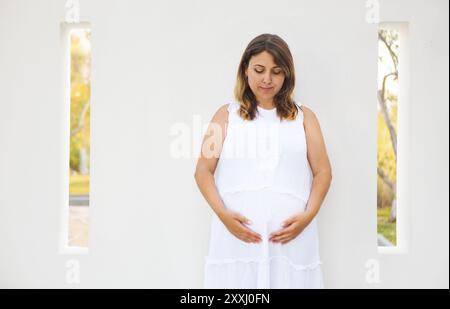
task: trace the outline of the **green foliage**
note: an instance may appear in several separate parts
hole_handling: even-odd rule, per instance
[[[378,147],[377,158],[378,164],[389,177],[391,181],[396,182],[396,158],[391,140],[390,133],[387,126],[382,114],[379,111],[378,118],[378,139],[377,143]],[[390,114],[390,118],[392,123],[395,129],[397,126],[397,105],[391,108]]]
[[[78,30],[71,32],[71,97],[70,126],[71,130],[70,149],[70,169],[74,171],[80,172],[80,151],[83,147],[87,153],[89,158],[90,149],[90,96],[91,92],[90,75],[91,56],[90,41],[90,30]],[[89,168],[89,159],[87,160],[87,165]]]
[[[379,102],[379,111],[377,117],[377,167],[381,170],[388,180],[394,187],[394,191],[381,177],[377,177],[377,197],[378,219],[378,232],[383,235],[394,244],[396,244],[396,223],[390,223],[389,219],[392,203],[396,196],[395,187],[397,180],[397,163],[391,135],[387,124],[382,112],[382,105],[386,107],[388,114],[388,120],[391,124],[396,134],[397,130],[397,118],[398,100],[397,96],[398,90],[397,68],[398,62],[398,32],[389,30],[379,29],[379,54],[378,71],[379,91],[385,90],[380,97],[386,99]],[[386,76],[385,88],[381,87]]]
[[[382,114],[379,111],[378,118],[378,132],[377,136],[378,140],[377,163],[379,168],[380,167],[393,183],[397,182],[396,163],[396,158],[389,131]],[[392,201],[395,197],[395,193],[388,187],[380,177],[377,177],[377,207],[387,207],[392,205]],[[397,107],[396,105],[391,108],[390,115],[392,124],[396,129],[397,123]]]
[[[378,220],[377,229],[379,234],[381,234],[388,239],[391,243],[395,245],[397,244],[396,237],[396,223],[390,223],[389,220],[389,216],[391,209],[391,207],[387,207],[383,208],[379,208],[378,211]]]
[[[70,183],[69,188],[70,186],[70,194],[73,195],[88,195],[89,193],[89,182],[90,180],[89,175],[81,175],[73,174],[75,175],[70,175]]]

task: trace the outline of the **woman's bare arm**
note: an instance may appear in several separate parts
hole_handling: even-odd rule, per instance
[[[312,110],[304,106],[301,107],[304,112],[304,125],[306,137],[307,149],[307,157],[312,170],[313,178],[312,186],[307,206],[305,211],[309,212],[312,219],[317,214],[330,186],[332,178],[332,171],[326,148],[318,119]]]
[[[227,105],[227,104],[221,106],[214,115],[208,127],[203,139],[201,151],[196,167],[195,174],[195,179],[200,190],[203,196],[219,218],[222,217],[225,208],[219,195],[215,184],[214,175],[220,155],[226,134],[226,129],[228,116]],[[214,147],[207,147],[212,144]]]

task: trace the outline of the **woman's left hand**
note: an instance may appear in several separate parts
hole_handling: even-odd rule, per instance
[[[276,243],[280,243],[284,244],[290,241],[299,235],[309,224],[313,220],[313,216],[310,212],[306,211],[295,215],[291,217],[284,221],[282,225],[282,229],[272,233],[269,236],[269,241]]]

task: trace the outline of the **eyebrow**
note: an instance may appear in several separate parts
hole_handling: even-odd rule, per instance
[[[256,64],[253,66],[259,66],[264,67],[264,66],[260,64]],[[280,66],[275,66],[272,68],[280,68]]]

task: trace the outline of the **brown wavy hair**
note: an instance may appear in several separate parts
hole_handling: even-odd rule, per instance
[[[237,80],[234,91],[234,95],[236,99],[240,104],[239,115],[245,120],[252,120],[256,117],[257,109],[257,101],[249,85],[244,71],[248,68],[251,57],[260,53],[266,51],[272,55],[276,64],[280,66],[285,76],[284,82],[279,92],[274,97],[274,104],[276,108],[277,114],[281,119],[294,120],[298,114],[298,110],[292,97],[295,84],[295,72],[292,55],[286,42],[276,34],[261,34],[253,39],[246,48],[242,56],[237,73]]]

